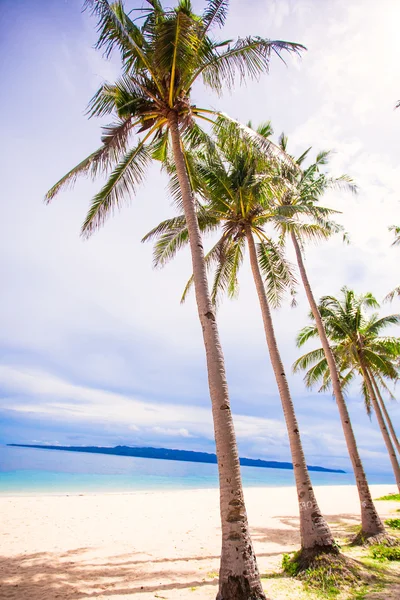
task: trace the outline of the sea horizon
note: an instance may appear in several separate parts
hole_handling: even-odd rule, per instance
[[[77,453],[61,450],[51,452],[45,449],[0,446],[0,496],[49,495],[110,494],[144,491],[202,489],[212,489],[218,487],[217,465],[194,462],[186,462],[101,454]],[[295,485],[293,470],[242,466],[241,470],[244,487],[287,487]],[[309,472],[314,486],[341,485],[355,485],[353,473]],[[394,480],[390,473],[368,473],[369,484],[393,484]]]

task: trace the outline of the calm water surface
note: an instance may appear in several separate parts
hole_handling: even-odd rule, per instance
[[[217,465],[131,457],[24,448],[0,447],[0,494],[5,495],[45,493],[50,494],[105,493],[128,492],[137,490],[213,488],[218,486]],[[268,469],[252,467],[241,467],[244,485],[249,487],[264,486],[289,486],[294,485],[293,471],[282,469]],[[352,474],[318,473],[310,473],[314,485],[343,485],[355,483]],[[389,474],[369,474],[369,482],[378,484],[395,483]]]

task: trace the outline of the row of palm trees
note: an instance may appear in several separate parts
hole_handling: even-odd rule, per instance
[[[306,355],[296,363],[295,370],[306,367],[317,358],[326,370],[322,376],[334,386],[334,377],[339,383],[335,392],[343,429],[359,491],[362,520],[360,539],[383,534],[384,529],[373,505],[344,397],[345,388],[354,376],[354,367],[345,378],[336,348],[330,344],[332,327],[326,322],[327,311],[315,302],[304,264],[302,247],[308,239],[326,238],[342,229],[330,218],[333,211],[319,204],[319,199],[330,186],[346,187],[355,191],[354,183],[346,176],[330,180],[319,168],[328,161],[328,152],[320,153],[308,168],[301,170],[300,166],[308,154],[309,149],[290,165],[274,165],[262,150],[218,124],[215,146],[188,152],[188,169],[193,187],[205,202],[198,207],[198,221],[203,232],[221,231],[221,236],[205,258],[208,267],[214,266],[212,299],[215,305],[224,290],[232,297],[237,291],[237,273],[242,263],[245,246],[249,249],[251,267],[260,305],[268,348],[284,412],[290,443],[296,483],[301,507],[312,507],[314,522],[308,513],[300,511],[300,529],[303,548],[331,547],[332,538],[318,508],[305,464],[299,431],[284,367],[276,340],[270,307],[278,305],[286,288],[293,294],[295,281],[291,266],[285,259],[283,246],[286,236],[293,243],[302,280],[309,302],[314,325],[301,333],[299,340],[304,344],[312,335],[321,336],[323,347]],[[376,338],[380,328],[400,322],[400,314],[378,319],[374,314],[367,332],[359,328],[364,325],[361,311],[353,318],[358,327],[355,334],[364,344],[357,354],[369,361],[385,361],[385,369],[381,367],[380,384],[386,386],[385,379],[398,380],[399,338]],[[154,266],[164,266],[189,240],[184,214],[162,222],[144,237],[144,241],[155,239]],[[366,394],[373,405],[391,459],[396,481],[400,484],[397,458],[387,430],[379,403],[386,409],[380,395],[376,400],[368,388],[369,382],[365,380]],[[273,242],[266,229],[271,225],[279,232],[279,242]],[[259,135],[269,136],[272,132],[271,124],[264,124],[257,131]],[[382,350],[371,355],[372,346],[367,348],[368,338],[375,332],[373,343]],[[287,139],[281,135],[279,145],[286,150]],[[186,286],[182,299],[184,300],[192,282],[192,277]],[[315,376],[322,369],[319,363],[311,373]],[[370,300],[369,306],[377,306],[376,300]],[[355,309],[351,305],[348,309],[350,316]],[[315,383],[308,374],[307,383]],[[174,170],[171,164],[169,170],[173,177]]]
[[[152,160],[159,161],[170,177],[170,191],[180,210],[178,217],[160,223],[145,239],[155,239],[155,263],[163,266],[184,245],[190,246],[193,272],[184,294],[194,285],[205,348],[219,472],[222,543],[218,600],[265,600],[250,535],[243,495],[237,446],[216,316],[216,304],[223,291],[232,296],[237,292],[237,275],[248,246],[252,272],[260,304],[266,339],[287,426],[299,501],[301,541],[304,556],[339,552],[331,532],[318,506],[306,465],[299,429],[283,364],[274,332],[271,309],[281,302],[286,290],[290,290],[294,300],[296,283],[293,266],[286,260],[284,244],[288,238],[294,246],[301,276],[322,345],[359,491],[363,537],[382,536],[385,530],[373,504],[345,402],[343,381],[349,381],[358,368],[348,360],[342,364],[329,343],[330,328],[324,326],[324,314],[315,301],[303,262],[303,241],[326,238],[342,229],[331,218],[333,211],[318,205],[319,197],[331,186],[356,191],[349,177],[329,178],[320,170],[328,159],[328,153],[320,153],[310,167],[302,168],[309,150],[296,159],[288,155],[285,135],[276,144],[271,141],[272,130],[269,123],[255,130],[207,108],[200,108],[191,102],[192,85],[199,79],[212,90],[220,93],[223,86],[232,87],[237,78],[256,77],[269,70],[271,56],[303,52],[304,46],[295,43],[270,40],[255,36],[220,42],[213,37],[212,28],[224,26],[228,8],[228,0],[208,0],[203,15],[195,15],[189,0],[180,0],[175,8],[165,9],[159,0],[148,0],[143,8],[127,13],[121,0],[111,4],[106,0],[86,0],[85,7],[96,17],[99,35],[97,46],[108,57],[117,49],[121,58],[121,77],[114,83],[103,83],[88,105],[88,117],[113,116],[114,121],[103,129],[101,146],[63,177],[46,195],[48,202],[63,188],[75,182],[78,176],[107,174],[107,181],[93,199],[81,232],[87,238],[104,223],[108,216],[135,192]],[[205,233],[218,233],[219,238],[209,253],[204,254],[203,241]],[[375,408],[374,390],[367,387],[366,394]],[[213,270],[213,284],[209,291],[207,272]],[[271,223],[276,235],[272,237],[267,230]],[[207,132],[200,128],[199,121],[206,123]]]

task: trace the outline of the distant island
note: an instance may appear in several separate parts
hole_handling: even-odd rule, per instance
[[[217,458],[215,454],[192,451],[161,448],[117,446],[113,448],[93,446],[67,446],[45,445],[19,444],[7,444],[7,446],[56,450],[102,454],[156,459],[217,464]],[[293,470],[293,465],[289,462],[269,461],[258,459],[240,458],[240,464],[244,466]],[[308,466],[309,471],[336,473],[345,473],[345,471],[337,469],[331,469],[319,466]]]

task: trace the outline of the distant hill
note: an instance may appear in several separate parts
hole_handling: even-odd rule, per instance
[[[18,444],[7,444],[8,446],[58,450],[74,452],[81,452],[103,454],[158,459],[217,464],[217,458],[215,454],[200,452],[161,448],[117,446],[113,448],[90,446],[66,446],[44,445]],[[269,461],[258,459],[240,458],[240,464],[245,466],[293,470],[293,464],[288,462]],[[337,473],[346,473],[343,470],[331,469],[319,466],[308,466],[309,471]]]

